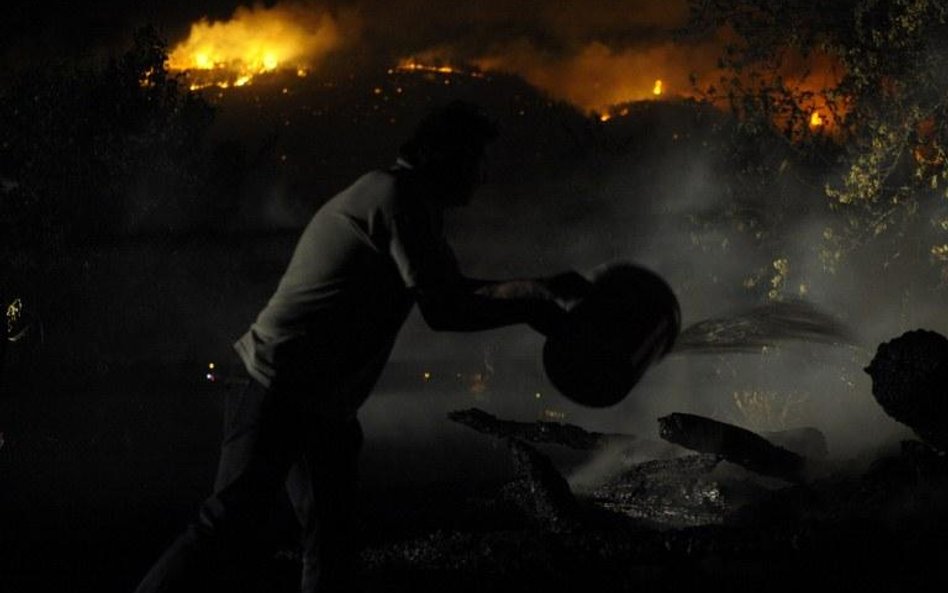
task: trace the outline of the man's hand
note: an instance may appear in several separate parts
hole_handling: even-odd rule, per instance
[[[554,335],[561,332],[565,325],[568,318],[567,311],[551,300],[546,301],[537,301],[530,312],[527,323],[531,328],[545,336]]]
[[[569,271],[545,278],[541,278],[537,282],[541,284],[550,295],[562,306],[568,309],[576,302],[586,297],[592,289],[592,283],[579,273],[573,270]]]
[[[460,285],[439,287],[417,290],[415,295],[423,316],[430,327],[437,330],[472,331],[487,329],[518,323],[526,323],[535,330],[545,335],[559,333],[567,320],[567,308],[589,293],[592,284],[574,270],[546,278],[503,281],[498,282],[472,279],[464,279]]]

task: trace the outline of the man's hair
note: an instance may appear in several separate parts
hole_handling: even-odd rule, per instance
[[[472,103],[456,100],[432,111],[418,124],[411,138],[400,147],[399,156],[415,166],[424,166],[433,162],[450,160],[469,155],[475,151],[481,150],[498,136],[497,125],[481,108]]]

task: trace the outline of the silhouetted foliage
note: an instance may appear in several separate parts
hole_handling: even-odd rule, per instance
[[[72,284],[81,277],[85,248],[103,238],[137,229],[159,208],[180,210],[195,207],[207,187],[206,156],[202,140],[215,114],[202,98],[186,91],[165,69],[167,46],[152,27],[136,31],[132,48],[102,67],[65,58],[8,74],[0,88],[0,128],[5,131],[0,153],[0,259],[4,265],[2,281],[4,296],[22,296],[34,308],[48,309],[53,302],[61,302]],[[174,216],[152,223],[153,230],[174,226]]]
[[[911,233],[919,212],[926,214],[940,239],[924,248],[931,260],[942,267],[943,282],[948,276],[948,160],[948,5],[937,0],[845,0],[830,3],[807,0],[691,0],[690,34],[714,34],[727,41],[719,61],[721,75],[717,83],[703,89],[708,100],[729,107],[738,117],[735,161],[749,167],[748,173],[759,183],[785,173],[788,167],[809,183],[821,189],[842,223],[828,232],[823,258],[828,269],[835,269],[846,252],[888,233],[902,237]],[[775,143],[786,145],[778,159],[766,159]],[[824,125],[809,125],[815,110],[820,112]],[[815,70],[832,76],[813,77]]]

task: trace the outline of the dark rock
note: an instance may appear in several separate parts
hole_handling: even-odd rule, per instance
[[[871,376],[873,385],[872,392],[878,402],[889,415],[913,429],[923,440],[942,450],[948,450],[948,338],[930,330],[915,330],[880,345],[874,358],[865,370]]]
[[[804,458],[797,454],[772,444],[761,436],[742,428],[696,415],[680,413],[675,413],[659,419],[660,435],[663,439],[695,451],[718,455],[729,461],[761,474],[777,477],[796,482],[801,481],[805,462]]]

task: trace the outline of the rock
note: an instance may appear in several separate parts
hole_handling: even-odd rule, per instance
[[[873,360],[865,370],[872,378],[872,392],[877,401],[890,416],[913,429],[920,437],[931,445],[943,451],[948,450],[948,338],[936,332],[921,329],[907,332],[901,336],[879,346]]]

